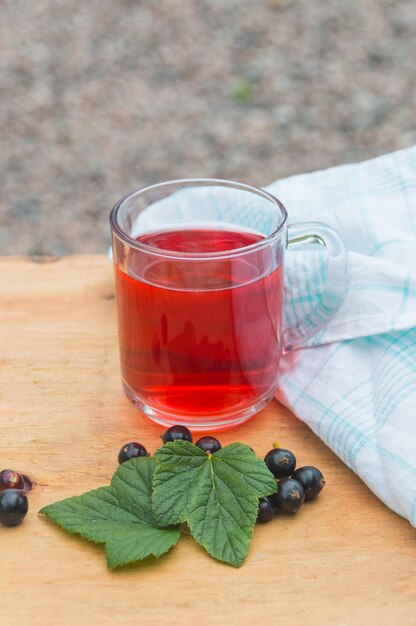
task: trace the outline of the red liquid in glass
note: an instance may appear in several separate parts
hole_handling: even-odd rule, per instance
[[[178,416],[177,423],[196,425],[212,417],[217,422],[229,420],[272,396],[276,386],[280,354],[281,269],[272,257],[273,250],[269,247],[248,255],[213,261],[180,260],[153,256],[131,249],[126,260],[127,274],[116,266],[116,279],[122,376],[129,396],[159,415]],[[263,238],[255,233],[198,229],[150,233],[137,239],[162,250],[194,252],[215,252],[240,248],[257,242]]]

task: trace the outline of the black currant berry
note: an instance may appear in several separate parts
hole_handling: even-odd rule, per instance
[[[220,450],[222,446],[219,441],[215,438],[211,436],[206,436],[201,438],[194,444],[206,452],[212,454]]]
[[[7,469],[0,472],[0,491],[11,489],[23,489],[25,482],[23,476],[19,473],[13,470]]]
[[[292,474],[296,466],[296,459],[293,453],[288,450],[280,448],[274,448],[268,452],[264,458],[264,461],[272,474],[277,478],[287,478]]]
[[[275,513],[271,500],[267,497],[259,498],[258,513],[256,523],[264,523],[269,521],[273,518]]]
[[[119,465],[133,458],[148,456],[150,456],[146,449],[142,444],[135,442],[131,442],[124,445],[120,450],[118,455],[118,459]]]
[[[292,478],[285,478],[277,481],[277,493],[271,497],[273,505],[279,512],[290,514],[296,513],[304,502],[305,496],[304,489],[300,483]]]
[[[10,489],[0,493],[0,523],[6,526],[15,526],[22,522],[28,510],[28,500],[26,495],[20,491],[15,489]]]
[[[298,481],[303,486],[305,493],[305,500],[308,501],[313,500],[322,490],[325,484],[324,478],[320,470],[312,466],[306,466],[297,469],[293,474],[292,478]]]
[[[164,443],[172,442],[178,440],[184,440],[192,442],[192,437],[191,433],[188,428],[182,425],[173,425],[161,436]]]

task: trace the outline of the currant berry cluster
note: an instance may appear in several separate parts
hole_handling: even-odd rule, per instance
[[[15,526],[21,523],[26,515],[28,510],[28,499],[26,493],[31,490],[32,484],[28,477],[14,470],[5,469],[0,472],[0,523],[7,527]]]
[[[260,499],[258,513],[257,522],[263,523],[271,520],[276,513],[295,514],[300,508],[304,502],[315,499],[325,485],[325,480],[320,470],[312,466],[306,466],[296,469],[296,457],[291,451],[274,446],[264,457],[264,461],[271,473],[275,476],[277,484],[277,492],[271,496]]]
[[[118,459],[119,465],[131,459],[142,456],[149,456],[149,453],[142,444],[135,442],[131,442],[124,445],[119,452]],[[185,440],[192,443],[193,441],[192,435],[190,431],[187,427],[180,425],[173,425],[161,436],[163,443],[173,442],[179,440]],[[218,440],[211,436],[204,436],[194,444],[206,452],[212,454],[220,450],[222,446]]]
[[[264,458],[264,462],[276,479],[277,487],[277,492],[269,497],[260,498],[258,511],[257,522],[262,523],[269,521],[278,513],[293,514],[297,512],[305,501],[314,500],[326,484],[321,471],[311,466],[306,466],[296,469],[296,457],[291,451],[277,447],[276,443],[274,448],[268,452]],[[124,445],[119,452],[118,459],[119,465],[132,458],[150,455],[142,444],[135,442],[131,442]],[[193,442],[192,434],[188,428],[182,425],[174,425],[167,429],[161,437],[164,443],[182,440]],[[213,454],[222,448],[221,444],[215,437],[205,436],[194,443],[208,454]]]

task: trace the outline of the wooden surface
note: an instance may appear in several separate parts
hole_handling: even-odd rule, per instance
[[[113,572],[106,571],[103,549],[65,533],[37,516],[37,511],[48,503],[108,483],[117,465],[117,453],[123,442],[140,440],[152,451],[159,446],[162,429],[149,422],[130,405],[121,392],[119,377],[112,271],[105,256],[77,256],[44,263],[22,258],[0,258],[0,384],[1,468],[11,467],[27,473],[38,483],[30,495],[30,510],[23,524],[13,529],[0,527],[0,626],[32,625],[181,624],[267,624],[336,626],[416,624],[416,569],[415,532],[407,522],[388,510],[342,462],[303,424],[275,402],[247,424],[220,436],[224,444],[238,440],[249,444],[262,456],[276,439],[297,454],[299,464],[314,464],[322,469],[328,484],[317,501],[305,505],[295,518],[282,517],[256,529],[248,559],[239,570],[214,562],[187,536],[167,556],[157,561]]]

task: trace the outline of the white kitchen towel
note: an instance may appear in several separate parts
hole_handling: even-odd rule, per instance
[[[317,434],[370,488],[388,506],[416,526],[416,146],[365,162],[292,177],[272,184],[267,188],[285,204],[292,222],[315,220],[325,222],[338,230],[349,251],[348,291],[344,302],[325,329],[308,342],[308,347],[290,353],[282,358],[278,399],[287,406]],[[288,323],[295,324],[318,297],[325,264],[308,263],[308,255],[288,253],[287,258],[286,297],[285,313]]]

